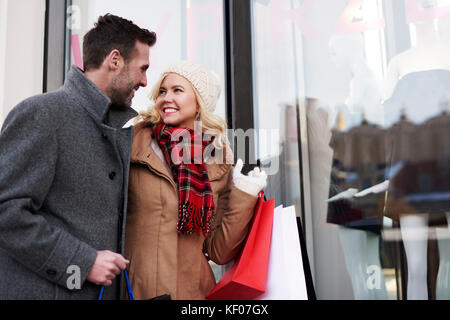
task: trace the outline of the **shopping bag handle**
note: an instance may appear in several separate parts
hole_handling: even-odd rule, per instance
[[[125,277],[127,289],[128,295],[129,300],[135,300],[132,290],[130,282],[128,276],[128,275],[126,268],[123,272]],[[99,297],[98,295],[98,300],[102,300],[102,298],[105,286],[102,286],[100,290]]]
[[[261,190],[258,194],[258,198],[262,198],[261,197],[265,200],[263,201],[267,201],[265,194],[263,190]]]

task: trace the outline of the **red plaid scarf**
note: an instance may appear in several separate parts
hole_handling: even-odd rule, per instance
[[[211,231],[211,221],[215,209],[212,191],[205,166],[203,160],[203,154],[204,150],[207,145],[207,141],[197,134],[192,129],[186,128],[174,128],[161,122],[152,129],[154,136],[163,153],[164,157],[172,172],[175,182],[177,183],[179,196],[179,214],[177,227],[178,233],[190,234],[194,231],[198,233],[203,232],[204,236]],[[183,160],[183,148],[190,148],[190,158]],[[187,134],[191,138],[187,141],[183,138],[184,147],[179,144],[181,136],[185,137]]]

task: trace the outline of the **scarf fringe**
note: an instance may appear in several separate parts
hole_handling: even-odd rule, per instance
[[[205,208],[196,206],[193,202],[185,202],[179,204],[179,216],[178,223],[177,227],[178,233],[183,234],[201,233],[205,236],[211,232],[211,220],[214,212],[214,208],[208,208],[206,214],[204,212]]]

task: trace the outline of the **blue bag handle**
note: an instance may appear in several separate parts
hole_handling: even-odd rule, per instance
[[[126,268],[123,272],[125,277],[127,289],[128,295],[129,300],[135,300],[132,290],[130,282],[128,276],[128,275]],[[104,291],[104,286],[102,286],[98,297],[98,300],[102,300],[102,296]]]

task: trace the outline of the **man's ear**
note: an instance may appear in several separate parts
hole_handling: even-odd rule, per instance
[[[107,63],[110,70],[115,71],[119,70],[121,65],[123,61],[123,59],[121,55],[119,50],[115,49],[111,51],[107,58]]]

